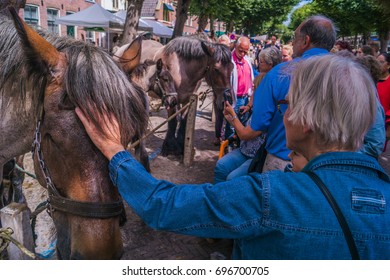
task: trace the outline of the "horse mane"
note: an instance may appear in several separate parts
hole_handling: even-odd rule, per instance
[[[142,136],[147,128],[148,120],[146,107],[147,101],[141,89],[133,86],[124,73],[113,60],[109,54],[100,48],[88,43],[67,37],[58,37],[40,30],[39,34],[52,44],[60,51],[65,53],[68,65],[63,78],[63,87],[71,102],[82,110],[91,121],[97,124],[101,113],[105,112],[116,117],[121,128],[122,141],[125,146],[135,136]],[[23,52],[21,44],[12,21],[3,19],[0,14],[0,90],[1,94],[25,97],[28,90],[38,91],[45,86],[46,78],[44,74],[35,73],[27,67],[26,58]],[[16,92],[15,86],[19,81],[23,84],[18,87]],[[39,102],[38,98],[33,98],[34,105]]]
[[[172,40],[165,46],[163,51],[164,55],[168,55],[174,53],[175,53],[180,57],[187,60],[198,59],[203,58],[205,57],[205,53],[201,47],[201,43],[202,41],[197,38],[188,36],[182,36],[176,38]]]
[[[213,59],[218,62],[222,62],[224,64],[231,63],[231,52],[228,47],[222,44],[214,43],[207,41],[199,39],[198,36],[192,35],[188,36],[184,36],[178,37],[170,41],[164,48],[164,55],[168,55],[172,53],[176,53],[180,57],[186,60],[188,60],[204,58],[206,54],[205,53],[201,45],[202,42],[207,45],[211,45],[215,51],[213,55]]]
[[[143,77],[149,68],[151,66],[156,65],[156,62],[152,60],[148,59],[147,59],[141,64],[137,65],[135,69],[131,72],[131,77],[140,78],[138,77]]]

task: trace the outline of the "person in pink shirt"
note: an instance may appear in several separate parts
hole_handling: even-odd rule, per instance
[[[247,56],[250,48],[250,39],[247,37],[240,37],[237,41],[234,49],[232,53],[232,61],[234,65],[232,73],[231,81],[232,87],[232,105],[238,117],[242,123],[245,123],[248,118],[248,111],[243,108],[241,108],[248,104],[250,96],[252,95],[253,89],[253,83],[254,75],[251,63]],[[227,139],[234,134],[234,129],[227,122],[225,129],[225,139]],[[240,114],[240,108],[242,111]]]

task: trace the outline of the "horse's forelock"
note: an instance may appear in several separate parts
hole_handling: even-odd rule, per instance
[[[214,53],[214,57],[215,61],[222,62],[222,64],[227,64],[231,62],[231,53],[230,49],[226,46],[221,44],[212,44],[215,51]]]
[[[97,123],[98,115],[104,111],[115,115],[122,129],[122,141],[129,141],[134,136],[142,135],[147,126],[147,116],[145,107],[144,94],[133,87],[124,73],[106,52],[94,46],[88,44],[69,46],[66,50],[66,55],[68,59],[68,69],[64,77],[64,84],[69,97],[77,106],[81,107],[86,114],[93,122]]]

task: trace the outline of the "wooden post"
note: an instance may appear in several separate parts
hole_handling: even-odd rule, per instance
[[[30,211],[26,204],[13,202],[8,205],[0,210],[0,214],[2,226],[2,228],[11,228],[14,232],[11,237],[15,239],[30,251],[34,253],[34,244],[32,231],[30,223]],[[32,259],[25,254],[17,247],[11,242],[7,247],[8,257],[11,260],[27,260]]]
[[[191,103],[188,110],[185,138],[183,163],[187,167],[191,166],[193,161],[194,155],[194,140],[195,122],[196,118],[197,104],[198,97],[197,95],[193,95],[189,98]]]
[[[216,121],[216,114],[214,106],[214,102],[212,105],[212,115],[211,120],[214,124]]]

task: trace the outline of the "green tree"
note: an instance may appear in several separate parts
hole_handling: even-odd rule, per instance
[[[315,0],[315,6],[318,12],[327,16],[333,19],[338,27],[340,36],[353,36],[358,34],[362,34],[364,38],[367,38],[372,31],[376,31],[378,34],[381,41],[382,50],[385,50],[389,38],[390,22],[390,11],[388,1],[376,0]],[[386,8],[382,7],[386,3]]]

